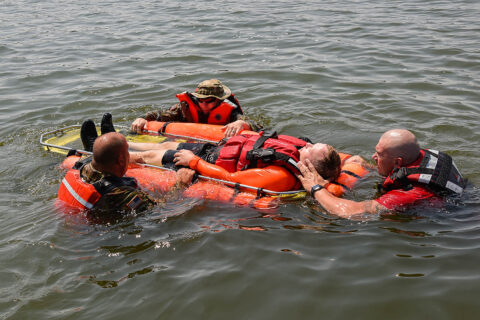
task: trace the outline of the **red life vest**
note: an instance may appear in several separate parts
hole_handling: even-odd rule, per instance
[[[186,118],[187,122],[200,123],[204,123],[221,125],[225,125],[231,122],[231,115],[234,110],[238,108],[241,114],[244,114],[238,101],[233,94],[205,115],[199,106],[197,98],[188,92],[184,92],[176,95],[180,102],[186,102],[188,106],[184,111],[183,107],[182,110]]]
[[[277,136],[275,132],[270,134],[263,131],[261,135],[238,135],[230,138],[222,148],[215,163],[230,172],[234,172],[244,170],[250,168],[263,168],[270,165],[275,165],[284,167],[294,174],[298,174],[297,162],[299,161],[299,149],[305,146],[307,142],[298,138],[282,135]]]
[[[394,169],[390,175],[385,180],[381,188],[386,191],[397,189],[410,189],[413,183],[428,186],[434,193],[462,193],[466,183],[452,159],[449,155],[435,150],[421,149],[419,158],[408,166]]]

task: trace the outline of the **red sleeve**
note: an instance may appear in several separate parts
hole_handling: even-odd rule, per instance
[[[415,204],[420,201],[427,200],[434,202],[440,201],[442,200],[429,190],[419,186],[415,186],[410,190],[394,190],[390,191],[376,199],[378,203],[384,206],[388,209],[392,210]]]
[[[257,168],[249,169],[232,173],[219,166],[212,164],[200,159],[199,157],[194,157],[189,164],[190,168],[202,175],[214,178],[233,182],[274,191],[288,191],[293,189],[297,183],[296,178],[283,167],[275,166],[269,166],[261,169]]]

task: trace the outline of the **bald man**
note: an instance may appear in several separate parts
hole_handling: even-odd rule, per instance
[[[93,192],[98,192],[100,195],[99,199],[93,204],[93,211],[103,213],[106,211],[113,212],[129,212],[134,210],[138,212],[152,207],[157,201],[144,192],[139,188],[135,179],[131,177],[124,176],[128,168],[130,160],[128,148],[128,144],[124,136],[116,132],[108,132],[95,139],[93,146],[93,156],[82,160],[76,163],[74,168],[80,170],[80,175],[84,182],[88,183],[94,186]],[[184,186],[191,182],[194,172],[185,168],[182,172],[177,172],[177,186],[180,187]]]
[[[382,196],[374,200],[358,202],[337,198],[322,188],[329,182],[317,173],[309,161],[300,164],[299,168],[302,174],[298,177],[305,189],[330,213],[341,217],[348,218],[354,215],[363,213],[376,214],[406,208],[424,201],[439,201],[444,194],[453,193],[461,194],[466,183],[452,160],[452,158],[444,153],[433,150],[421,149],[414,134],[407,130],[401,129],[395,129],[386,132],[382,135],[376,147],[376,151],[371,158],[376,161],[378,173],[386,178],[381,187]]]

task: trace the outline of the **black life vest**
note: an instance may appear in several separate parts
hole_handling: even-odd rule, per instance
[[[381,188],[383,192],[398,189],[403,189],[407,190],[412,188],[412,184],[417,184],[424,185],[436,193],[454,193],[459,194],[463,192],[466,182],[453,161],[452,157],[445,153],[434,150],[420,149],[420,158],[407,167],[395,168],[389,176],[385,180]]]

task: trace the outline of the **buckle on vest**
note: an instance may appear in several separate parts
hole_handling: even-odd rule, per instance
[[[275,150],[273,149],[252,149],[246,153],[246,159],[250,161],[254,161],[260,159],[265,162],[270,162],[275,160]]]

